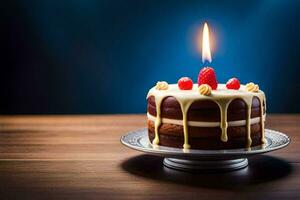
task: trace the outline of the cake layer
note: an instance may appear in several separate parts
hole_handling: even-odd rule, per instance
[[[219,141],[221,133],[221,129],[218,127],[192,127],[188,126],[189,132],[189,138],[217,138]],[[183,136],[183,126],[179,125],[170,124],[166,124],[162,123],[158,130],[160,134]],[[246,126],[239,126],[235,127],[228,127],[227,134],[228,132],[228,138],[233,137],[246,137]],[[251,137],[255,135],[256,134],[261,134],[261,127],[259,123],[251,125]],[[152,132],[154,132],[154,122],[153,122],[149,120],[147,121],[148,127],[148,129]]]
[[[221,140],[217,139],[213,139],[193,138],[189,140],[189,145],[190,145],[192,149],[213,150],[233,149],[238,148],[245,148],[247,145],[247,140],[243,137],[239,137],[241,138],[232,138],[226,142],[222,142]],[[179,148],[182,148],[182,144],[184,143],[184,139],[183,136],[175,136],[169,135],[161,134],[159,135],[160,145],[163,146]],[[252,142],[251,146],[254,146],[261,145],[261,137],[252,137]],[[152,143],[155,136],[155,133],[148,131],[148,134],[150,142]]]
[[[193,103],[190,107],[188,111],[187,116],[189,121],[194,121],[215,122],[220,122],[220,109],[218,105],[214,102],[209,100],[201,100]],[[161,107],[161,117],[171,119],[182,119],[182,111],[180,105],[177,100],[173,97],[170,96],[165,98],[162,102]],[[228,121],[242,120],[246,119],[247,113],[247,107],[245,103],[242,99],[234,99],[230,104],[228,108],[228,113],[227,117]],[[257,97],[253,97],[251,109],[251,118],[260,117],[260,102]],[[148,98],[148,113],[153,116],[157,115],[156,111],[155,98],[153,95]]]
[[[219,149],[242,148],[247,145],[247,130],[246,126],[238,126],[234,127],[228,127],[227,133],[228,135],[228,142],[223,142],[219,139],[222,132],[219,127],[188,127],[189,131],[189,143],[191,146],[191,148],[198,149]],[[180,125],[168,124],[163,123],[159,128],[159,135],[160,145],[181,148],[184,141],[184,137],[183,126]],[[261,145],[261,127],[259,123],[255,124],[251,125],[251,136],[252,142],[251,146]],[[154,138],[155,134],[154,127],[154,123],[148,119],[148,130],[149,138],[151,142]]]

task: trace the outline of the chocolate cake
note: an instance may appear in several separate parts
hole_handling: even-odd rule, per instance
[[[168,85],[166,82],[159,82],[156,87],[151,88],[147,95],[148,107],[147,105],[148,131],[150,142],[155,145],[188,149],[203,149],[207,150],[220,149],[245,148],[263,144],[265,142],[264,129],[264,125],[266,113],[266,104],[264,92],[258,89],[258,86],[252,83],[239,86],[238,89],[228,89],[225,84],[217,84],[217,89],[212,90],[210,86],[204,84],[205,87],[197,87],[200,86],[194,83],[188,91],[178,87],[181,85],[173,84]]]

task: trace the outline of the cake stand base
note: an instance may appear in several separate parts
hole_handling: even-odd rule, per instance
[[[164,157],[164,165],[169,168],[177,170],[190,171],[210,171],[214,172],[217,171],[231,171],[241,169],[247,167],[248,163],[248,157],[274,151],[286,147],[290,142],[290,138],[286,134],[276,131],[268,129],[265,129],[265,136],[266,142],[264,145],[260,145],[249,148],[213,150],[190,149],[189,151],[183,151],[182,148],[176,148],[161,146],[153,146],[149,141],[148,132],[148,128],[145,128],[133,131],[121,137],[121,142],[126,146],[133,149],[154,155]]]
[[[208,161],[202,160],[188,160],[173,158],[165,158],[163,162],[164,165],[169,168],[177,170],[186,171],[231,171],[240,169],[245,168],[248,164],[248,159],[244,158],[240,159],[224,160],[212,160]]]

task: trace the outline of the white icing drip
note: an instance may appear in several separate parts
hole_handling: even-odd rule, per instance
[[[251,147],[252,142],[251,135],[251,128],[250,124],[251,116],[251,109],[252,105],[253,97],[249,98],[248,98],[244,100],[246,104],[247,114],[246,120],[247,134],[247,146],[246,146],[247,148]]]
[[[220,109],[221,119],[220,126],[222,130],[221,139],[224,143],[228,140],[227,135],[227,129],[228,125],[227,118],[227,110],[229,105],[232,100],[240,98],[246,103],[247,107],[247,119],[246,117],[248,143],[247,147],[251,146],[251,133],[250,122],[251,112],[252,100],[254,96],[259,98],[260,102],[260,106],[261,114],[260,118],[263,119],[263,102],[265,98],[264,92],[260,90],[254,93],[246,91],[245,85],[241,85],[239,90],[227,90],[225,84],[218,84],[218,90],[212,90],[211,95],[207,96],[199,94],[198,89],[198,85],[194,84],[192,90],[179,90],[177,84],[170,84],[168,90],[158,90],[154,87],[149,90],[147,97],[154,96],[155,98],[157,116],[155,122],[155,137],[152,144],[159,144],[159,137],[158,130],[161,123],[161,119],[160,115],[161,111],[161,104],[164,98],[170,96],[174,97],[179,103],[181,107],[183,117],[184,135],[184,148],[190,148],[190,145],[188,143],[188,130],[187,113],[190,105],[196,101],[206,100],[210,100],[214,102],[218,105]],[[262,130],[262,142],[266,141],[265,140],[264,135],[264,124],[262,120],[261,124]]]
[[[182,99],[178,101],[180,104],[182,112],[183,120],[182,119],[183,124],[184,136],[184,141],[183,148],[185,149],[189,149],[190,147],[189,143],[188,142],[188,129],[187,116],[186,112],[187,113],[190,106],[193,102],[191,101],[186,100],[188,99]]]
[[[227,129],[228,125],[227,118],[227,110],[229,105],[233,99],[225,99],[222,101],[216,101],[216,102],[218,105],[220,110],[221,120],[220,127],[222,131],[221,137],[221,141],[226,142],[227,142],[228,139],[227,134]]]
[[[265,134],[265,126],[264,121],[261,120],[261,124],[262,136],[262,143],[264,144],[266,143]],[[260,104],[261,116],[263,116],[263,108],[265,105],[265,110],[266,108],[266,100],[265,96],[262,98],[260,98]],[[264,101],[264,105],[263,107],[263,103]]]
[[[220,122],[211,122],[193,121],[189,121],[187,122],[188,126],[199,127],[218,127],[220,126]],[[179,119],[161,118],[161,122],[166,124],[170,124],[179,125],[183,126],[183,121]],[[235,121],[228,121],[228,127],[241,126],[245,126],[246,124],[246,120],[237,120]],[[256,124],[261,122],[261,117],[254,117],[256,118],[251,118],[250,123],[251,125]],[[156,117],[148,113],[147,112],[147,116],[148,120],[155,122],[156,118]],[[266,115],[265,116],[264,114],[263,119],[265,122]]]
[[[160,109],[162,101],[163,101],[164,97],[162,95],[159,95],[155,96],[155,99],[157,115],[155,122],[155,137],[153,141],[154,146],[159,144],[159,139],[158,130],[161,123],[161,116],[160,118],[161,113],[161,109]]]

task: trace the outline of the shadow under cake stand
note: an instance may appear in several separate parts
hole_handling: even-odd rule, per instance
[[[230,171],[245,168],[248,164],[248,157],[259,154],[265,153],[286,147],[290,142],[290,138],[285,134],[278,131],[267,129],[265,131],[266,143],[263,145],[256,146],[246,149],[239,149],[213,150],[200,150],[194,149],[184,150],[179,148],[175,148],[162,146],[155,146],[151,144],[148,138],[148,130],[145,128],[130,132],[121,137],[121,143],[130,148],[150,154],[164,157],[163,163],[166,167],[178,170],[189,171],[207,170],[210,171]]]

